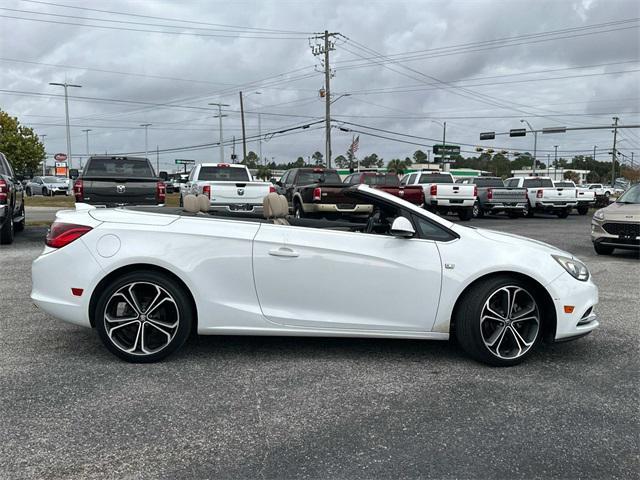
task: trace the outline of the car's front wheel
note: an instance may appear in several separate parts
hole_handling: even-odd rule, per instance
[[[94,313],[95,325],[101,340],[109,351],[124,360],[134,363],[146,363],[158,361],[166,357],[182,346],[190,334],[194,313],[188,295],[178,283],[170,277],[154,271],[130,272],[116,279],[104,288],[98,299]]]
[[[13,210],[8,206],[6,212],[7,215],[4,223],[0,229],[0,244],[9,244],[13,243],[14,237],[14,233]]]
[[[533,350],[541,336],[542,321],[541,310],[534,292],[526,282],[504,275],[477,284],[465,295],[456,311],[455,320],[455,331],[458,342],[469,355],[477,360],[495,366],[510,366],[522,362]]]

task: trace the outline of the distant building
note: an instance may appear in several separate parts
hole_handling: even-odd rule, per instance
[[[553,180],[564,180],[564,174],[569,171],[573,172],[579,176],[579,184],[587,183],[587,175],[592,171],[588,170],[585,170],[569,168],[555,168],[540,169],[536,169],[536,176],[542,176],[549,177]],[[528,169],[514,170],[512,172],[512,177],[526,177],[532,175],[532,171],[529,167]]]

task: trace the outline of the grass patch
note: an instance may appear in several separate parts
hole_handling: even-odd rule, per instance
[[[179,206],[179,202],[180,194],[178,193],[174,193],[170,194],[167,194],[165,200],[165,205],[168,207],[177,207]]]
[[[74,207],[75,203],[75,198],[68,196],[56,196],[52,197],[38,196],[24,197],[24,198],[25,202],[25,206],[30,207]]]

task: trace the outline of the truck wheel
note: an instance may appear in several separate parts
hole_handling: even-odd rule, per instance
[[[534,215],[534,211],[530,204],[530,203],[527,202],[523,211],[523,216],[527,217],[528,218],[532,218]]]
[[[614,247],[598,244],[594,244],[594,248],[595,252],[599,255],[610,255],[614,252]]]
[[[305,213],[302,206],[299,202],[295,202],[294,207],[294,217],[297,218],[305,218]]]
[[[472,208],[468,208],[464,209],[458,211],[458,215],[459,219],[463,221],[467,221],[471,219],[473,216],[473,206]]]
[[[25,226],[26,219],[25,215],[25,211],[24,202],[21,207],[21,210],[19,214],[22,218],[22,220],[16,223],[14,223],[14,231],[16,232],[20,232],[24,230]]]
[[[473,218],[480,218],[484,217],[484,212],[480,206],[478,202],[475,202],[473,207],[472,208],[472,214]]]
[[[588,212],[589,208],[586,206],[579,206],[577,209],[579,215],[586,215]]]
[[[461,299],[455,315],[455,336],[466,353],[477,360],[495,366],[510,366],[522,362],[535,348],[541,336],[543,319],[541,310],[534,292],[529,284],[517,278],[506,275],[501,275],[476,284]]]
[[[7,208],[5,220],[4,224],[0,230],[0,244],[10,244],[14,241],[14,236],[13,209]]]
[[[521,215],[522,214],[517,212],[511,211],[507,213],[508,217],[512,219],[519,218]]]
[[[570,210],[568,207],[567,209],[563,209],[557,212],[556,214],[559,218],[564,219],[568,217],[570,212]]]

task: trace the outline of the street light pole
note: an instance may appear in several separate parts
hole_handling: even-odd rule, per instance
[[[144,127],[145,131],[145,158],[149,159],[148,158],[148,127],[152,125],[153,124],[147,123],[143,124],[140,124],[140,126]]]
[[[259,159],[259,164],[262,160],[262,146],[261,125],[261,115],[262,114],[258,113],[258,132],[259,136],[258,141],[258,147],[259,153],[258,151]]]
[[[91,129],[83,129],[82,131],[86,133],[86,152],[87,160],[89,157],[89,150],[90,152],[89,145],[89,132],[93,130]],[[80,166],[82,169],[82,164]]]
[[[533,158],[532,173],[535,177],[536,170],[536,166],[537,160],[536,162],[537,150],[537,132],[531,125],[527,120],[521,119],[521,123],[526,123],[530,130],[530,131],[534,133],[534,147]]]
[[[614,123],[614,135],[613,139],[612,160],[612,174],[611,185],[612,189],[614,187],[615,179],[615,165],[617,154],[616,150],[617,132],[617,126],[619,118],[620,117],[613,117]]]
[[[240,100],[241,118],[242,133],[243,153],[243,161],[246,161],[247,152],[246,149],[246,142],[245,121],[244,116],[243,97],[243,93],[241,90],[239,93]]]
[[[70,131],[69,111],[68,104],[68,87],[76,88],[80,88],[83,86],[74,84],[62,83],[50,82],[49,85],[56,86],[60,86],[64,87],[65,110],[66,124],[66,136],[67,146],[68,164],[69,170],[72,166],[71,138]]]
[[[220,163],[224,163],[224,156],[223,135],[223,128],[222,119],[223,117],[221,109],[223,106],[228,108],[229,104],[213,103],[209,103],[209,105],[216,106],[218,107],[219,129],[219,136],[220,158]]]
[[[557,161],[557,153],[558,145],[555,145],[554,147],[555,151],[554,162],[554,180],[557,180],[557,170],[558,166]]]

